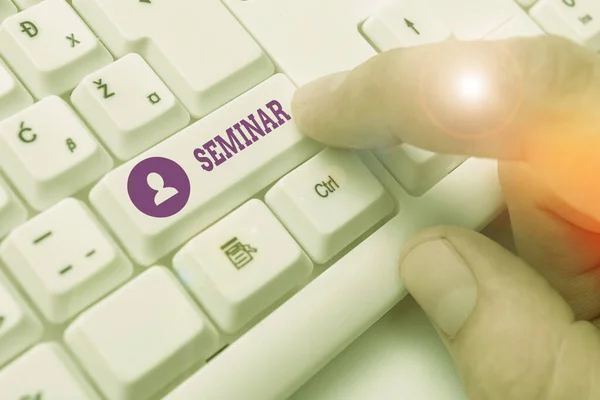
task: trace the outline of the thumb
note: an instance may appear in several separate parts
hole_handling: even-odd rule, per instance
[[[587,321],[576,322],[570,308],[545,280],[518,258],[492,241],[477,233],[457,228],[440,227],[423,232],[408,243],[401,260],[401,273],[408,289],[430,318],[455,361],[465,385],[466,392],[471,399],[509,400],[548,399],[579,399],[600,398],[600,385],[595,378],[600,375],[600,332]]]

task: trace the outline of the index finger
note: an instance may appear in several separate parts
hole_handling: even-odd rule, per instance
[[[505,159],[525,159],[529,148],[537,145],[541,137],[561,134],[566,126],[579,132],[589,131],[592,115],[596,118],[600,93],[600,64],[597,54],[560,37],[543,36],[532,38],[468,42],[451,41],[410,48],[393,50],[374,57],[354,70],[331,75],[310,83],[297,91],[292,110],[301,131],[320,141],[337,147],[366,148],[405,142],[436,152]]]

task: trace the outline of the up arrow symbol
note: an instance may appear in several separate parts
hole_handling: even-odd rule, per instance
[[[405,18],[404,19],[404,20],[408,28],[413,30],[416,34],[420,35],[420,33],[415,26],[415,24],[411,21]],[[143,0],[139,0],[141,1]]]

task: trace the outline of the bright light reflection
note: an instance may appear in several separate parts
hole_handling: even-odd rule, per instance
[[[458,81],[458,91],[459,97],[463,100],[470,102],[479,101],[483,99],[486,93],[486,84],[485,80],[483,76],[479,74],[470,72],[471,73],[466,73],[461,76]]]

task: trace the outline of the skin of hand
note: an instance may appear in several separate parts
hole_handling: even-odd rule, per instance
[[[437,152],[498,159],[500,180],[510,216],[518,257],[476,232],[454,227],[436,227],[420,233],[405,244],[399,270],[409,291],[430,318],[455,361],[470,399],[514,400],[545,399],[600,399],[600,184],[600,75],[600,56],[565,39],[552,36],[491,41],[463,42],[451,41],[381,53],[353,70],[325,76],[298,89],[291,108],[300,131],[319,141],[341,148],[372,148],[405,142]],[[474,74],[487,93],[475,99],[457,95],[456,83],[461,73]]]

